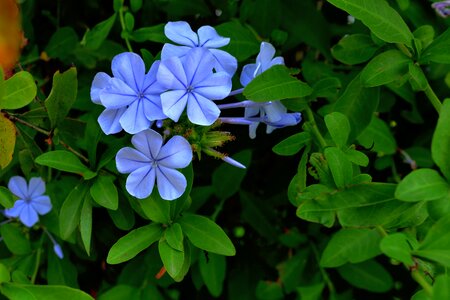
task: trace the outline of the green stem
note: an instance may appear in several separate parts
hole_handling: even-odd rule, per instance
[[[382,237],[384,237],[388,236],[388,234],[383,227],[378,225],[377,227],[376,225],[376,230],[379,232]]]
[[[433,291],[433,289],[429,282],[426,279],[419,270],[415,270],[411,272],[412,278],[422,287],[426,294],[430,297],[432,297]]]
[[[31,283],[34,284],[36,279],[40,264],[41,257],[42,251],[42,246],[44,238],[44,234],[41,235],[41,236],[37,250],[36,257],[36,261],[35,266],[31,279]]]
[[[403,53],[410,58],[414,57],[413,56],[407,47],[403,44],[397,43],[396,45],[399,50]]]
[[[424,91],[425,94],[438,113],[440,113],[441,108],[442,104],[441,102],[432,89],[428,82],[425,90]]]
[[[119,15],[120,23],[122,28],[122,32],[128,33],[125,25],[124,18],[124,11],[122,6],[119,11]],[[122,37],[125,41],[127,47],[129,51],[129,52],[133,52],[130,42],[128,38],[128,36],[122,34]]]
[[[319,130],[315,121],[313,113],[310,107],[308,106],[306,109],[306,113],[308,121],[309,122],[311,126],[310,127],[319,144],[322,149],[327,147],[328,146],[325,140]]]
[[[47,136],[51,136],[51,132],[43,129],[28,122],[18,118],[12,115],[5,113],[5,116],[12,121],[20,123],[37,131]]]
[[[310,242],[310,245],[313,252],[318,266],[322,276],[324,280],[327,285],[330,294],[334,294],[335,292],[335,288],[326,271],[320,265],[320,256],[318,251],[314,243]]]
[[[211,219],[215,222],[217,218],[217,217],[222,210],[226,199],[224,198],[222,198],[217,206],[215,210],[211,216]]]

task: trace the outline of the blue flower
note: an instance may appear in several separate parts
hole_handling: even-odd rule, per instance
[[[231,90],[231,77],[225,72],[221,72],[213,73],[214,58],[210,52],[203,48],[194,48],[187,53],[183,60],[177,57],[172,57],[161,62],[157,75],[158,82],[168,90],[161,95],[162,110],[165,115],[176,122],[178,121],[186,106],[187,106],[187,116],[192,123],[205,126],[210,125],[215,122],[220,114],[220,110],[212,100],[220,100],[228,96]]]
[[[27,227],[31,227],[38,222],[39,219],[38,214],[43,215],[47,213],[52,209],[52,205],[50,199],[47,195],[43,195],[45,191],[45,183],[41,178],[37,177],[30,178],[29,186],[23,177],[15,176],[9,180],[8,187],[13,194],[19,198],[14,204],[13,208],[5,209],[4,214],[8,217],[19,217],[20,221]]]
[[[210,51],[214,58],[214,68],[218,71],[225,71],[231,76],[233,76],[237,68],[237,59],[225,51],[216,49],[228,45],[230,39],[219,36],[215,29],[210,26],[203,26],[198,29],[197,33],[193,32],[188,23],[183,21],[179,21],[177,22],[168,22],[165,27],[165,35],[172,41],[183,46],[178,46],[170,44],[164,44],[161,54],[162,61],[163,60],[174,56],[181,57],[185,56],[190,49],[198,47],[206,48]]]
[[[444,1],[436,2],[431,5],[441,17],[446,18],[450,16],[450,1],[446,0],[448,1]]]
[[[192,150],[188,141],[180,136],[173,136],[163,147],[163,139],[161,135],[153,130],[149,129],[141,132],[132,137],[132,143],[136,149],[129,147],[121,148],[116,156],[116,163],[118,171],[122,173],[130,173],[126,182],[126,190],[133,196],[140,199],[146,198],[151,194],[156,181],[159,193],[164,200],[173,200],[180,197],[186,189],[187,183],[186,179],[183,174],[175,169],[183,168],[189,165],[192,159]]]
[[[162,112],[160,94],[164,89],[156,82],[156,75],[159,65],[159,60],[154,63],[147,74],[145,72],[145,65],[140,56],[134,53],[127,52],[115,56],[112,62],[112,69],[113,77],[109,77],[106,73],[100,72],[95,77],[91,89],[91,98],[94,103],[101,104],[106,108],[104,112],[99,117],[98,121],[103,131],[107,134],[118,133],[122,128],[127,132],[133,134],[149,128],[155,120],[161,120],[167,118]]]

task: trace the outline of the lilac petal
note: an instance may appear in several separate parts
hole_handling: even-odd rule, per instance
[[[145,76],[144,78],[143,89],[141,92],[145,95],[151,95],[153,94],[158,95],[166,90],[157,80],[157,73],[160,65],[160,61],[155,61],[152,65],[149,71]]]
[[[132,143],[136,149],[149,158],[151,161],[156,160],[160,152],[163,143],[163,139],[161,135],[155,131],[151,129],[140,132],[132,137]]]
[[[240,81],[243,87],[244,85],[244,87],[248,84],[254,79],[254,74],[257,66],[255,65],[257,64],[248,64],[244,66],[242,71],[241,74]]]
[[[185,58],[184,64],[183,64],[189,86],[195,87],[207,78],[213,74],[214,58],[210,51],[205,48],[194,48],[188,52]]]
[[[54,252],[57,256],[58,258],[63,259],[64,257],[64,256],[61,246],[59,244],[55,243],[53,247]]]
[[[198,46],[202,47],[211,48],[219,48],[228,45],[230,41],[230,38],[227,38],[220,36],[214,28],[210,26],[203,26],[198,29],[197,33],[198,33],[199,42]]]
[[[208,99],[215,100],[219,100],[223,99],[229,95],[232,87],[232,83],[231,78],[228,73],[222,72],[218,72],[220,73],[215,73],[210,76],[200,83],[195,87],[195,93],[201,94],[203,96]]]
[[[198,44],[198,37],[196,33],[192,31],[192,30],[188,23],[184,21],[179,21],[177,22],[169,22],[165,25],[164,32],[167,37],[174,42],[178,43],[178,44],[192,47],[196,47]]]
[[[25,201],[20,199],[15,202],[13,207],[11,208],[5,209],[4,212],[5,216],[10,217],[18,217],[25,206],[27,205]]]
[[[273,57],[274,57],[276,51],[274,47],[269,43],[265,42],[262,42],[260,46],[260,51],[256,59],[257,64],[259,63],[263,65],[267,65],[271,62]]]
[[[253,124],[249,125],[249,137],[252,139],[256,138],[256,131],[259,124],[259,122],[254,122]]]
[[[187,105],[187,114],[190,121],[195,124],[200,125],[208,126],[215,122],[220,115],[220,111],[215,103],[199,94],[195,93],[189,94],[189,99]]]
[[[126,132],[131,134],[135,134],[150,127],[151,121],[147,119],[147,118],[144,112],[143,104],[143,100],[139,100],[132,103],[126,110],[121,117],[119,121],[122,127]]]
[[[182,173],[176,170],[162,166],[158,166],[156,171],[157,183],[157,187],[160,195],[163,199],[168,200],[173,200],[179,198],[183,194],[186,189],[187,185],[186,179]]]
[[[122,116],[126,110],[128,108],[124,107],[123,108],[117,109],[105,109],[100,115],[98,119],[98,122],[103,132],[108,135],[117,133],[121,131],[122,127],[119,121]]]
[[[246,118],[253,117],[259,114],[261,106],[257,106],[253,107],[246,107],[244,113],[244,117]]]
[[[221,159],[225,162],[226,162],[231,165],[242,169],[246,169],[245,165],[244,165],[241,163],[228,156],[225,156],[225,157]]]
[[[210,51],[213,55],[216,60],[214,67],[218,72],[223,71],[227,72],[230,76],[233,76],[237,69],[237,59],[226,51],[215,49],[210,49]]]
[[[157,158],[158,160],[158,164],[169,168],[183,168],[189,165],[192,160],[192,151],[191,146],[187,140],[181,136],[174,136],[163,146]]]
[[[185,46],[180,46],[169,44],[164,44],[164,45],[161,52],[161,60],[165,60],[172,57],[180,57],[178,58],[184,57],[189,50],[193,48]]]
[[[286,114],[287,110],[285,106],[279,101],[271,101],[271,102],[264,106],[263,107],[264,110],[267,118],[270,122],[276,122],[282,119],[282,117]]]
[[[145,71],[146,70],[145,65],[141,57],[134,53],[129,52],[125,52],[117,55],[113,58],[111,66],[114,77],[119,79],[126,83],[130,87],[135,91],[139,91],[141,88],[144,81]]]
[[[42,215],[46,214],[52,209],[52,205],[48,196],[44,195],[45,196],[40,196],[32,199],[32,200],[30,203],[30,204],[35,211],[39,214]]]
[[[116,109],[124,107],[130,104],[138,99],[137,93],[129,86],[121,80],[116,78],[112,78],[108,87],[104,89],[100,92],[100,99],[102,104],[107,108],[112,109]]]
[[[273,58],[270,64],[271,66],[276,65],[284,65],[284,58],[280,56],[277,57],[274,58],[274,60]]]
[[[173,91],[169,91],[161,94],[161,99],[162,109],[164,114],[171,119],[176,122],[178,121],[186,106],[188,98],[186,90],[175,90]]]
[[[93,80],[90,92],[91,100],[96,104],[101,104],[99,92],[103,89],[108,85],[111,78],[109,75],[103,72],[98,72],[95,76]]]
[[[117,170],[121,173],[125,174],[126,173],[130,173],[138,169],[146,167],[151,165],[152,161],[146,156],[142,153],[135,149],[129,147],[125,147],[120,149],[116,155],[116,164]]]
[[[161,99],[159,95],[158,96],[154,95],[146,95],[142,102],[143,108],[144,113],[147,119],[151,121],[158,120],[162,120],[167,118],[167,116],[163,113],[162,108]]]
[[[16,196],[22,199],[26,199],[29,196],[27,183],[25,179],[26,178],[24,178],[20,176],[12,176],[8,183],[8,189]]]
[[[31,205],[25,205],[22,210],[19,216],[20,221],[26,226],[29,227],[31,227],[38,222],[39,218],[37,213],[33,208]]]
[[[45,184],[42,178],[38,177],[34,177],[30,179],[28,189],[28,194],[30,198],[32,198],[43,195],[45,191]]]
[[[126,181],[126,188],[129,193],[136,198],[143,199],[149,196],[152,192],[155,182],[155,177],[156,173],[154,168],[150,165],[138,169],[131,173],[128,177]]]
[[[168,59],[163,61],[162,61],[159,67],[157,74],[157,79],[160,84],[164,87],[168,89],[176,89],[174,90],[186,89],[187,81],[185,71],[182,64],[180,59],[177,57],[172,57]]]

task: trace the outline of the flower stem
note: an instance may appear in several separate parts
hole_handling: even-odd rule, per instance
[[[244,88],[242,88],[229,92],[231,93],[227,96],[233,96],[239,94],[241,94],[243,92]]]
[[[306,113],[308,121],[309,122],[311,126],[310,127],[313,133],[321,148],[325,148],[327,147],[327,143],[326,142],[319,130],[315,121],[313,113],[310,107],[308,105],[306,108]]]
[[[122,6],[119,11],[119,15],[120,23],[122,28],[122,32],[124,33],[128,33],[125,25],[124,18],[124,11]],[[129,51],[129,52],[133,52],[129,39],[127,35],[122,34],[122,37],[125,41],[127,47]]]
[[[16,117],[12,115],[5,113],[5,116],[12,121],[20,123],[37,131],[47,136],[51,136],[51,132],[43,129],[35,125],[23,120]]]
[[[432,89],[428,82],[425,90],[424,91],[425,94],[438,113],[440,113],[441,108],[442,104],[441,102]]]
[[[90,163],[89,162],[88,158],[87,158],[83,155],[74,149],[70,146],[65,143],[65,142],[61,140],[58,142],[68,150],[77,156],[81,159],[86,163]]]
[[[415,270],[411,272],[411,274],[412,278],[422,287],[426,294],[430,297],[432,297],[433,293],[433,288],[419,270]]]

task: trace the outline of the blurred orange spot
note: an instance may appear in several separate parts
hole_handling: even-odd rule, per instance
[[[0,0],[0,65],[6,74],[11,72],[19,58],[21,49],[24,45],[25,41],[21,27],[21,23],[18,4],[17,4],[16,0]]]

